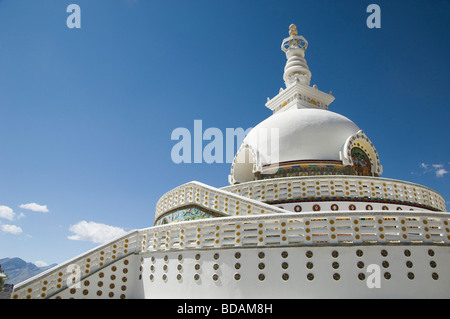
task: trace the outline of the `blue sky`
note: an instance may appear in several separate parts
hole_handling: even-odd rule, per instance
[[[325,92],[332,91],[336,99],[330,106],[330,110],[349,117],[370,137],[379,153],[384,170],[382,177],[411,181],[434,189],[450,201],[450,153],[448,145],[450,105],[449,101],[450,57],[450,2],[445,0],[421,1],[315,1],[311,0],[279,1],[248,0],[244,1],[52,0],[1,0],[0,9],[0,257],[19,257],[31,262],[60,263],[97,246],[100,240],[82,233],[90,227],[106,225],[118,233],[151,226],[154,221],[154,208],[159,197],[176,186],[194,180],[218,187],[226,185],[231,164],[175,164],[171,159],[171,150],[175,143],[170,137],[174,128],[183,127],[193,131],[194,120],[202,120],[203,128],[250,128],[271,115],[264,105],[268,96],[273,97],[284,84],[282,79],[285,57],[280,47],[291,23],[297,24],[299,31],[309,42],[306,58],[312,74],[312,82]],[[366,27],[367,7],[372,2],[381,7],[381,29],[370,29]],[[68,29],[66,7],[73,2],[81,7],[81,29]]]

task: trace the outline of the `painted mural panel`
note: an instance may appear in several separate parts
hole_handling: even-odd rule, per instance
[[[357,147],[353,147],[351,151],[351,155],[353,162],[353,171],[355,175],[362,176],[371,176],[371,170],[372,172],[370,160],[366,153],[361,149]]]
[[[162,218],[161,218],[157,221],[156,225],[162,225],[174,222],[185,221],[196,220],[201,219],[210,218],[214,217],[212,215],[201,210],[195,207],[191,207],[187,208],[184,208],[173,212],[168,214]]]

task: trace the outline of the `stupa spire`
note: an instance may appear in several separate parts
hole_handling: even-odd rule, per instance
[[[284,39],[281,46],[281,50],[286,54],[287,61],[284,69],[284,73],[283,77],[286,87],[285,89],[281,88],[276,96],[267,100],[266,106],[275,113],[297,108],[317,108],[327,110],[330,103],[334,102],[334,98],[331,93],[326,93],[318,89],[317,85],[310,86],[311,74],[305,59],[305,54],[308,44],[307,40],[303,36],[299,36],[297,28],[295,24],[291,24],[289,28],[289,37]]]
[[[286,65],[284,69],[284,73],[283,77],[286,87],[288,87],[297,82],[310,86],[311,73],[306,62],[305,58],[305,53],[308,43],[303,36],[299,36],[297,28],[295,24],[291,24],[289,28],[289,37],[284,39],[281,46],[281,50],[285,52],[287,60]]]

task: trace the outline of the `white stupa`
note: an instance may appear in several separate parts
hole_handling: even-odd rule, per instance
[[[362,130],[348,118],[328,110],[335,97],[310,85],[311,73],[304,58],[308,42],[298,34],[296,26],[291,25],[289,35],[281,44],[287,60],[283,78],[287,86],[265,104],[274,114],[253,128],[245,138],[234,159],[229,177],[230,186],[218,188],[193,181],[180,186],[163,195],[157,203],[154,226],[134,231],[85,253],[15,286],[12,298],[323,298],[450,298],[450,219],[443,197],[427,187],[403,181],[381,178],[382,166],[374,145]]]

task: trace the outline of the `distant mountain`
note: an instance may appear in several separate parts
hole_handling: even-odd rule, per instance
[[[0,259],[0,264],[5,274],[8,275],[8,279],[5,284],[10,284],[14,285],[19,283],[40,273],[57,265],[58,264],[54,264],[47,266],[43,267],[39,267],[34,264],[30,262],[27,262],[21,259],[16,257],[17,258],[6,258]]]

